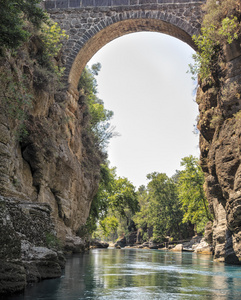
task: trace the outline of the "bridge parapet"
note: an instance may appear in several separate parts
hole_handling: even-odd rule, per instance
[[[57,9],[74,9],[78,8],[95,7],[106,7],[127,6],[141,6],[151,4],[161,5],[164,4],[180,4],[201,3],[205,3],[206,0],[45,0],[47,1],[42,1],[44,2],[44,6],[46,10]]]

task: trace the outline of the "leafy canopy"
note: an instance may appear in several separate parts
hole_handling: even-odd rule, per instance
[[[150,181],[147,186],[147,188],[141,187],[138,192],[138,197],[141,208],[139,212],[137,212],[133,219],[136,223],[138,227],[143,229],[144,231],[148,229],[153,232],[153,240],[161,242],[168,235],[175,236],[173,237],[179,238],[181,234],[182,228],[182,218],[183,214],[181,210],[177,195],[177,191],[176,184],[173,178],[169,178],[166,174],[154,172],[146,176]]]
[[[181,165],[185,169],[179,173],[178,186],[178,196],[182,205],[182,209],[184,214],[183,222],[191,221],[191,223],[196,225],[197,232],[203,232],[205,226],[207,222],[213,220],[212,216],[208,208],[208,203],[204,191],[203,187],[204,181],[204,175],[199,164],[197,158],[190,156],[182,159]]]
[[[114,131],[115,127],[111,126],[110,120],[113,116],[113,112],[104,108],[104,102],[98,98],[97,93],[98,93],[97,88],[97,84],[95,76],[97,75],[101,68],[100,63],[96,63],[90,68],[86,67],[82,73],[81,77],[78,84],[78,88],[84,97],[84,102],[86,106],[86,113],[89,117],[89,131],[91,131],[94,136],[95,142],[96,147],[98,147],[103,151],[105,150],[108,144],[110,139],[119,135]]]
[[[123,178],[117,177],[115,172],[115,168],[110,169],[107,164],[101,164],[101,177],[98,191],[93,200],[91,206],[90,214],[87,222],[88,232],[91,233],[96,230],[98,220],[102,231],[102,234],[107,237],[111,234],[115,233],[122,219],[128,219],[130,214],[132,215],[139,209],[135,188],[131,182],[127,178]]]

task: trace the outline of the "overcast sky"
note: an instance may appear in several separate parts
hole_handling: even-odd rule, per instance
[[[121,136],[112,139],[109,145],[108,150],[110,165],[117,167],[117,175],[128,178],[137,188],[143,184],[147,185],[146,175],[152,172],[161,172],[171,176],[180,168],[180,162],[183,157],[191,155],[199,157],[198,136],[193,133],[194,126],[198,112],[198,108],[194,100],[195,85],[188,72],[188,64],[192,62],[192,56],[194,52],[191,47],[175,38],[159,33],[144,32],[126,35],[111,42],[104,47],[90,60],[89,65],[100,61],[102,68],[97,78],[99,95],[104,102],[106,108],[114,112],[112,123]]]

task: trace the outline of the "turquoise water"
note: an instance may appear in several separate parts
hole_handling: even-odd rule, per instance
[[[235,300],[241,299],[241,266],[229,266],[224,264],[213,262],[212,257],[194,254],[185,252],[179,253],[156,250],[122,249],[97,249],[89,251],[89,253],[71,256],[67,261],[65,272],[60,279],[46,280],[27,288],[23,294],[5,299],[8,300],[68,300],[91,299],[104,299],[108,300],[121,299],[130,299],[145,300],[160,299],[164,300],[179,299],[187,300],[190,299]]]

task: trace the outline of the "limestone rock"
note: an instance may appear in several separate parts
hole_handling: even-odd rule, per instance
[[[200,145],[201,155],[200,159],[202,168],[205,173],[205,190],[209,204],[210,209],[214,216],[213,227],[209,229],[209,234],[205,236],[207,242],[212,242],[214,250],[214,258],[219,261],[239,264],[241,257],[241,245],[240,241],[241,233],[241,195],[240,191],[241,185],[241,170],[240,157],[241,135],[240,119],[241,101],[240,97],[238,96],[241,92],[241,47],[240,38],[224,48],[225,62],[218,76],[224,76],[219,86],[208,86],[204,84],[200,86],[197,96],[200,114],[200,120],[198,126],[200,130]]]
[[[199,244],[193,246],[193,249],[195,253],[204,254],[212,255],[213,254],[213,250],[212,246],[205,241],[205,238],[203,238]]]
[[[180,253],[183,249],[183,244],[178,244],[173,248],[172,247],[171,251],[175,251],[179,252],[180,250]]]
[[[74,236],[68,236],[70,235],[66,236],[65,245],[64,249],[66,250],[64,251],[76,253],[80,253],[85,251],[85,243],[80,237]]]
[[[5,293],[10,293],[20,291],[24,289],[27,283],[36,282],[43,279],[60,277],[62,273],[61,268],[63,267],[65,259],[55,244],[56,236],[50,214],[51,210],[49,206],[45,204],[34,204],[23,202],[14,198],[7,198],[0,196],[0,242],[1,246],[0,251],[0,294]],[[51,240],[47,239],[51,235]]]

